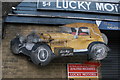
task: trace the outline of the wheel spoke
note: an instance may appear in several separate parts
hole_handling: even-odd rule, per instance
[[[104,47],[107,47],[103,44],[97,44],[95,45],[91,48],[92,52],[91,53],[91,57],[95,60],[101,60],[106,57],[107,52],[106,54],[106,48]]]
[[[41,47],[40,49],[39,47],[38,58],[40,61],[45,61],[46,60],[48,56],[48,52],[45,48]]]

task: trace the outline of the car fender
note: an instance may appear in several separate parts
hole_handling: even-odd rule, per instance
[[[38,42],[34,44],[37,46],[42,45],[47,45],[49,47],[53,54],[51,55],[55,56],[55,55],[52,50],[50,46],[51,45],[46,44],[48,43],[42,42]],[[37,50],[35,49],[37,48],[33,47],[33,51]]]
[[[111,50],[108,46],[108,45],[103,42],[98,41],[94,41],[96,42],[93,42],[89,44],[87,49],[89,50],[87,51],[90,51],[92,46],[95,44],[104,44],[107,48],[108,51],[112,51]]]

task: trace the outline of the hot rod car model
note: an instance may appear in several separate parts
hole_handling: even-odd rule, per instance
[[[36,64],[47,65],[54,57],[59,56],[71,56],[75,54],[77,51],[78,55],[80,52],[87,52],[90,58],[94,60],[101,60],[105,58],[106,57],[109,50],[108,46],[107,45],[107,41],[108,43],[107,37],[103,34],[101,33],[96,24],[84,23],[72,23],[74,24],[69,24],[62,26],[60,26],[58,31],[49,31],[45,33],[41,33],[33,32],[26,36],[26,37],[18,35],[13,39],[11,41],[10,47],[12,52],[15,54],[19,54],[22,53],[30,57],[31,60]]]

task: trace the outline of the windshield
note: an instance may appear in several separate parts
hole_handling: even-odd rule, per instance
[[[72,34],[75,35],[89,35],[90,31],[89,31],[88,27],[82,27],[78,28],[68,27],[61,27],[61,32],[66,33]]]
[[[72,33],[71,28],[69,27],[62,27],[64,26],[60,27],[61,28],[61,32],[66,33]]]

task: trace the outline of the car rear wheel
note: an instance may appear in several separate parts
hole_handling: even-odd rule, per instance
[[[52,52],[50,48],[46,45],[42,45],[38,46],[34,46],[36,47],[36,50],[33,52],[32,52],[30,56],[32,61],[33,61],[33,63],[37,64],[41,64],[41,66],[44,66],[48,64],[51,60],[52,56]]]
[[[108,45],[108,40],[107,36],[103,33],[102,32],[102,37],[106,45],[107,43]]]
[[[105,58],[107,56],[108,50],[107,46],[104,44],[102,44],[98,43],[100,44],[95,44],[91,47],[89,51],[90,51],[89,56],[91,59],[96,60],[101,60]]]

